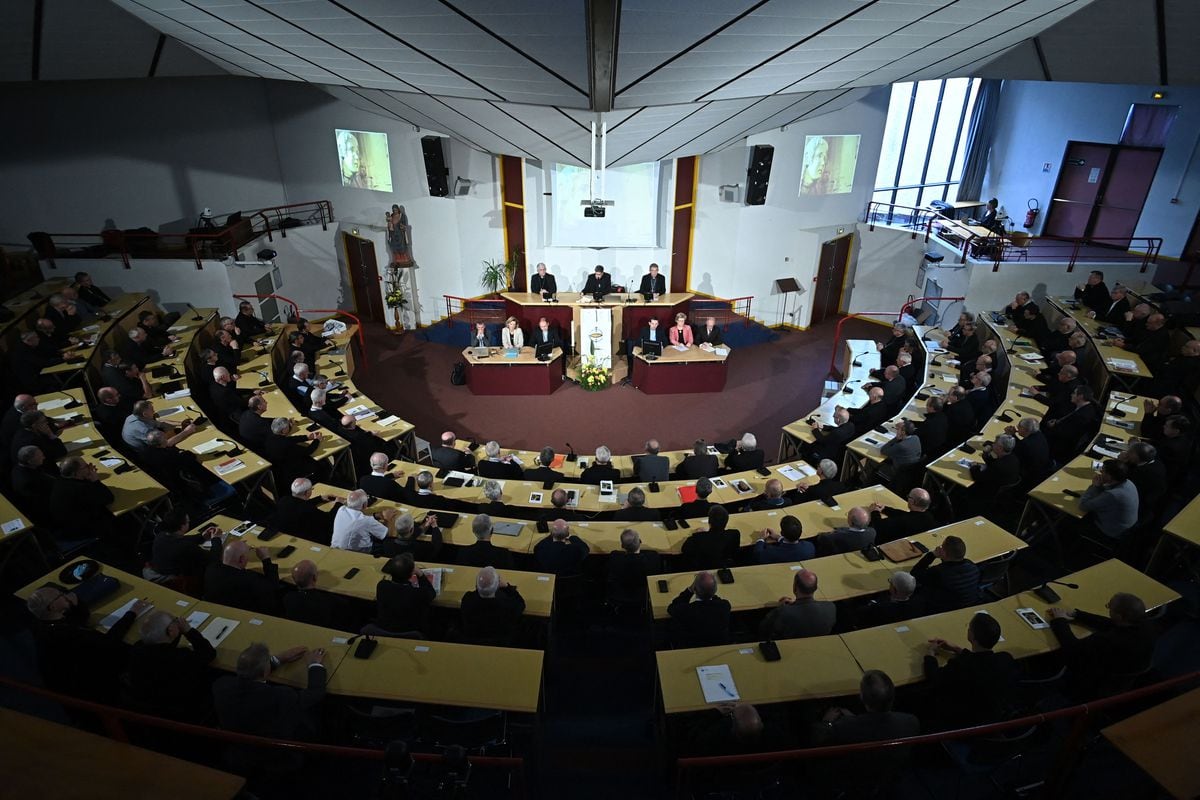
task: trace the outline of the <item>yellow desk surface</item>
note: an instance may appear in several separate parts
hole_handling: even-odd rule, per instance
[[[1103,729],[1102,733],[1122,752],[1162,786],[1172,797],[1184,800],[1200,796],[1200,761],[1195,758],[1196,743],[1200,736],[1200,688],[1172,698],[1156,706]]]
[[[928,326],[913,327],[922,346],[927,352],[924,362],[924,373],[918,386],[907,388],[912,394],[901,410],[881,425],[887,431],[883,435],[872,429],[848,443],[847,449],[874,464],[881,464],[885,459],[880,449],[894,438],[894,427],[900,420],[923,421],[925,400],[917,398],[916,393],[935,394],[945,394],[957,381],[957,371],[944,362],[953,354],[942,354],[939,365],[933,365],[934,361],[942,351],[938,350],[930,352],[928,338],[931,331]],[[945,381],[950,376],[950,382]]]
[[[668,343],[664,345],[661,356],[653,361],[646,359],[642,354],[641,346],[634,346],[634,354],[637,359],[645,363],[653,365],[661,364],[725,362],[733,350],[728,345],[722,345],[725,354],[720,354],[697,346],[693,346],[681,351]]]
[[[804,567],[818,575],[817,600],[836,601],[888,591],[888,578],[895,571],[907,571],[916,563],[916,559],[899,563],[883,560],[872,562],[856,551],[797,562],[737,567],[732,569],[736,582],[718,586],[718,595],[732,603],[734,612],[776,607],[780,597],[791,596],[794,573]],[[910,537],[910,541],[920,542],[931,550],[935,549],[947,535],[957,535],[966,542],[969,556],[973,561],[980,562],[1026,547],[1025,542],[981,517],[974,517]],[[653,576],[647,579],[653,615],[657,619],[668,618],[667,607],[694,579],[694,571]],[[668,580],[669,592],[658,592],[657,581]]]
[[[399,701],[496,709],[535,714],[539,704],[543,656],[540,651],[439,642],[383,638],[377,640],[377,647],[369,659],[345,658],[329,679],[328,690],[338,695],[375,698]]]
[[[1191,544],[1200,546],[1200,495],[1194,498],[1163,527],[1165,531]]]
[[[28,530],[31,526],[31,522],[15,505],[8,497],[0,493],[0,542],[23,531]]]
[[[842,391],[837,392],[825,400],[810,413],[785,426],[782,431],[784,439],[790,436],[808,444],[814,441],[810,419],[821,425],[833,425],[833,415],[836,407],[857,408],[864,406],[868,400],[867,392],[861,388],[863,384],[871,380],[870,371],[879,368],[880,357],[874,340],[853,339],[847,340],[845,353],[846,373]],[[781,441],[781,455],[785,449]],[[855,361],[859,361],[859,366],[854,366]]]
[[[781,640],[777,642],[782,659],[775,662],[765,662],[756,644],[735,644],[701,648],[661,651],[656,654],[664,711],[669,714],[701,710],[712,707],[705,701],[696,670],[700,666],[728,665],[740,702],[760,704],[856,694],[862,673],[853,655],[837,635],[813,638]]]
[[[595,462],[594,452],[578,454],[576,461],[569,461],[565,459],[566,454],[555,454],[565,456],[560,465],[553,468],[563,474],[567,481],[576,482],[584,470]],[[634,454],[621,455],[613,454],[609,464],[620,472],[622,479],[635,480]],[[532,467],[540,453],[535,451],[501,447],[501,458],[515,456],[519,461],[518,465],[523,469]],[[692,450],[678,450],[674,451],[660,451],[660,455],[669,459],[669,469],[673,472],[686,456],[691,454]],[[478,442],[478,446],[474,451],[470,450],[469,441],[457,440],[455,448],[472,453],[479,462],[487,459],[484,450],[484,442]],[[723,464],[725,456],[719,456]]]
[[[228,800],[240,795],[245,778],[46,720],[0,707],[0,770],[5,776],[5,794],[10,797],[51,797],[60,800],[116,800],[169,796],[177,800]]]
[[[462,350],[462,355],[470,365],[496,366],[510,366],[514,365],[551,367],[563,354],[563,350],[557,347],[553,349],[550,359],[546,361],[540,361],[536,358],[534,348],[530,346],[520,348],[515,358],[506,357],[504,348],[496,347],[489,347],[489,356],[481,358],[474,354],[474,348],[469,347]]]
[[[864,669],[882,669],[899,685],[917,682],[923,678],[923,658],[927,651],[926,644],[930,638],[943,638],[955,644],[965,645],[967,624],[976,612],[983,610],[992,615],[1001,625],[1003,639],[996,649],[1012,653],[1016,659],[1056,650],[1059,644],[1050,629],[1035,630],[1017,616],[1016,609],[1032,607],[1045,619],[1048,604],[1030,592],[1023,592],[995,602],[879,627],[846,633],[841,637]],[[1080,585],[1078,590],[1056,584],[1053,588],[1063,598],[1057,605],[1068,609],[1077,608],[1096,614],[1107,615],[1105,605],[1113,593],[1121,591],[1131,592],[1143,599],[1149,610],[1178,598],[1179,594],[1116,559],[1106,561],[1059,579]],[[1078,626],[1077,631],[1084,633],[1086,629]]]
[[[1152,373],[1141,357],[1135,353],[1117,347],[1109,340],[1099,340],[1096,335],[1101,329],[1108,327],[1106,323],[1088,317],[1086,307],[1081,306],[1077,309],[1071,309],[1072,298],[1051,298],[1047,298],[1060,314],[1071,317],[1092,340],[1098,356],[1104,361],[1105,368],[1111,373],[1131,377],[1152,377]],[[1117,368],[1111,363],[1111,359],[1121,359],[1133,362],[1134,368]]]

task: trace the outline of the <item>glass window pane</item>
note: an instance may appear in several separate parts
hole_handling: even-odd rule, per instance
[[[942,100],[931,151],[929,168],[926,174],[926,182],[936,183],[945,180],[955,148],[955,137],[958,133],[963,103],[971,80],[963,77],[947,80]]]
[[[917,207],[918,194],[919,190],[914,188],[901,190],[897,194],[896,204],[900,206],[911,207]]]
[[[928,145],[930,138],[934,113],[937,107],[937,100],[941,81],[923,81],[918,84],[909,131],[909,143],[904,155],[899,185],[914,185],[920,183]]]
[[[876,187],[889,187],[894,185],[895,177],[912,89],[912,82],[893,84],[875,184]]]
[[[964,166],[969,128],[974,104],[980,83],[979,79],[971,79],[971,84],[967,110],[963,125],[963,129],[953,166],[952,174],[950,179],[956,182],[961,179]]]

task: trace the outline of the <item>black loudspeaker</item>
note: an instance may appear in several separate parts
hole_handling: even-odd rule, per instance
[[[749,165],[747,173],[747,187],[745,201],[747,205],[761,205],[765,203],[773,158],[774,146],[766,145],[757,145],[752,147]]]
[[[449,170],[446,164],[446,159],[444,149],[445,137],[426,136],[421,139],[423,156],[430,197],[447,197],[449,193],[448,178]]]

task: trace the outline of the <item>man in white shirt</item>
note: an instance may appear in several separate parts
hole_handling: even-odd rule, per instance
[[[338,509],[334,521],[331,547],[367,553],[384,554],[389,537],[393,536],[397,508],[385,508],[373,517],[362,512],[368,504],[368,494],[360,489],[351,492],[347,497],[346,504]]]

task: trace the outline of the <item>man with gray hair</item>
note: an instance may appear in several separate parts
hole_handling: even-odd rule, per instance
[[[25,445],[16,451],[16,462],[11,473],[11,483],[14,501],[18,506],[35,524],[46,525],[50,524],[50,495],[55,480],[43,467],[46,457],[36,445]]]
[[[298,363],[292,367],[292,373],[287,384],[287,392],[295,403],[303,407],[308,404],[308,398],[311,387],[309,366],[305,363]]]
[[[271,425],[273,418],[267,417],[268,402],[265,396],[253,396],[247,402],[247,410],[240,417],[238,421],[238,434],[242,442],[257,451],[261,451],[271,430]]]
[[[377,498],[407,504],[410,500],[410,494],[398,481],[405,476],[399,468],[389,469],[390,460],[386,453],[376,452],[371,455],[369,461],[371,473],[360,478],[358,488]]]
[[[814,542],[818,557],[862,550],[875,545],[876,532],[870,525],[871,519],[869,511],[863,507],[853,507],[847,512],[847,526],[836,528],[832,531],[819,534]]]
[[[10,348],[9,356],[9,367],[13,380],[13,387],[18,391],[33,394],[55,390],[57,382],[52,378],[41,374],[44,369],[62,363],[63,358],[49,342],[43,343],[38,333],[34,330],[26,330],[20,334],[19,344]]]
[[[1016,445],[1016,438],[1007,434],[1000,434],[993,443],[985,444],[982,450],[983,464],[971,464],[970,475],[974,483],[972,489],[977,498],[983,500],[994,499],[996,492],[1003,488],[1015,486],[1021,482],[1020,464],[1013,452]]]
[[[888,578],[889,589],[886,597],[871,601],[856,614],[855,627],[861,629],[897,623],[924,615],[926,607],[924,599],[916,592],[917,580],[908,571],[895,571]]]
[[[374,515],[368,515],[364,513],[368,503],[368,494],[359,488],[349,493],[345,505],[336,511],[330,547],[380,555],[391,555],[391,549],[387,544],[388,538],[395,535],[398,509],[391,507],[384,508]]]
[[[232,424],[236,424],[246,410],[249,399],[254,396],[261,396],[262,391],[244,392],[238,389],[232,374],[225,366],[218,366],[212,369],[212,380],[209,386],[210,397],[219,414],[218,418],[222,418]]]
[[[327,464],[314,460],[313,455],[321,445],[321,433],[317,431],[302,433],[298,436],[293,436],[296,427],[289,417],[278,417],[271,421],[270,431],[264,442],[262,450],[264,456],[271,462],[279,485],[288,485],[297,477],[316,477],[319,481],[328,473]]]
[[[47,301],[46,318],[52,322],[57,330],[65,334],[69,334],[79,328],[84,322],[75,303],[69,301],[64,293],[55,293],[50,295]]]
[[[536,562],[541,569],[557,576],[566,576],[578,574],[589,551],[588,545],[580,538],[571,534],[569,524],[565,520],[557,519],[550,523],[550,534],[535,545],[533,553]]]
[[[668,613],[671,620],[671,636],[673,645],[680,648],[712,646],[726,644],[730,641],[731,604],[726,600],[717,596],[717,581],[712,572],[702,571],[697,573],[691,585],[683,590],[668,606]]]
[[[140,707],[156,715],[184,721],[201,721],[207,712],[209,701],[209,666],[218,654],[212,644],[197,630],[192,628],[185,619],[160,610],[153,610],[142,617],[139,626],[141,638],[131,649],[127,674],[130,694]],[[189,647],[177,647],[181,638],[186,638]]]
[[[78,530],[87,532],[82,536],[98,536],[102,539],[115,533],[117,521],[110,508],[115,499],[113,493],[102,481],[96,466],[73,454],[58,463],[60,478],[54,482],[50,493],[49,506],[51,523],[64,532]]]
[[[669,458],[660,454],[660,444],[658,440],[653,438],[645,441],[645,454],[633,457],[637,480],[644,482],[657,481],[666,481],[670,473],[670,462]]]
[[[514,566],[514,560],[510,551],[492,544],[493,521],[488,514],[479,514],[472,520],[471,529],[476,541],[472,545],[459,548],[455,561],[460,565],[477,567],[492,566],[511,570]]]
[[[423,508],[458,513],[462,511],[474,511],[474,506],[451,498],[444,497],[435,493],[433,489],[434,481],[434,474],[427,470],[420,470],[415,477],[415,494],[411,496],[411,503]]]
[[[1169,477],[1165,465],[1158,458],[1157,448],[1147,442],[1135,442],[1119,455],[1118,460],[1124,463],[1129,469],[1128,480],[1136,487],[1139,500],[1139,519],[1149,519],[1159,512],[1161,503],[1169,486]]]
[[[148,446],[147,438],[149,433],[156,430],[163,431],[167,436],[167,445],[174,446],[199,430],[194,423],[188,422],[179,429],[170,423],[158,420],[152,400],[140,400],[134,404],[132,413],[126,419],[122,429],[122,439],[129,447],[139,450]]]
[[[204,600],[231,606],[256,613],[277,614],[279,607],[279,599],[284,587],[279,580],[278,566],[271,560],[269,547],[257,546],[252,550],[246,541],[227,535],[211,539],[213,561],[209,564],[204,577]],[[254,553],[261,563],[261,572],[247,570],[250,551]]]
[[[485,458],[477,463],[476,473],[481,477],[499,479],[520,479],[522,474],[521,466],[515,461],[511,455],[501,456],[502,449],[498,441],[492,440],[487,442],[484,446]]]
[[[145,329],[139,326],[135,326],[128,331],[128,342],[123,345],[122,356],[124,361],[137,364],[143,371],[149,364],[175,356],[174,347],[170,344],[159,346],[151,341]]]
[[[318,588],[319,571],[315,563],[307,558],[296,563],[291,570],[291,581],[296,589],[284,595],[283,602],[284,615],[291,620],[321,627],[345,629],[345,598],[322,590]]]
[[[471,643],[501,646],[514,646],[520,631],[521,620],[526,604],[516,587],[504,580],[493,566],[485,566],[478,572],[475,591],[465,593],[460,603],[462,629],[465,640]]]
[[[524,479],[532,481],[540,481],[544,483],[552,483],[561,482],[564,478],[563,473],[554,470],[551,465],[555,462],[556,454],[552,447],[547,446],[542,448],[534,465],[526,469],[523,474]]]
[[[661,521],[661,513],[656,509],[645,507],[646,496],[644,490],[636,486],[628,491],[624,506],[613,514],[612,519],[616,521]]]
[[[662,572],[662,558],[657,551],[643,549],[639,534],[633,529],[625,529],[620,535],[620,550],[613,550],[608,557],[607,572],[606,601],[615,608],[644,609],[647,595],[647,577]]]
[[[814,463],[822,459],[829,459],[837,463],[842,462],[846,445],[856,437],[856,430],[848,408],[836,406],[833,415],[833,425],[822,426],[815,416],[809,418],[808,422],[812,430],[813,441],[801,446],[802,455],[807,462]]]
[[[1054,470],[1050,454],[1049,443],[1044,433],[1040,429],[1040,423],[1035,417],[1023,416],[1015,426],[1009,425],[1004,428],[1005,434],[1015,437],[1016,443],[1013,452],[1019,464],[1019,473],[1025,486],[1033,486],[1043,481]]]
[[[278,500],[275,510],[267,519],[267,524],[282,532],[328,546],[331,540],[336,509],[324,510],[319,507],[325,502],[339,502],[343,499],[332,493],[314,498],[313,483],[309,478],[297,478],[291,483],[289,493]]]
[[[273,657],[265,644],[255,642],[238,655],[235,674],[217,678],[212,690],[219,726],[225,730],[277,739],[293,740],[310,738],[317,732],[316,711],[325,694],[327,672],[323,663],[325,648],[310,649],[298,645]],[[252,769],[258,774],[278,775],[300,768],[301,760],[299,755],[243,747],[230,750],[231,767],[236,770]],[[303,690],[267,681],[270,674],[282,664],[303,660],[307,663],[307,684]]]
[[[736,444],[735,448],[725,459],[724,466],[727,472],[740,472],[761,469],[766,461],[763,451],[758,448],[756,437],[752,433],[746,432]]]
[[[611,464],[612,453],[607,446],[602,445],[596,448],[594,463],[583,470],[580,476],[579,482],[597,486],[603,481],[619,481],[621,472]]]
[[[876,532],[875,545],[915,535],[931,529],[937,525],[937,521],[930,512],[931,498],[927,490],[918,487],[910,490],[907,496],[907,510],[895,509],[878,502],[874,503],[869,507],[871,512],[871,524]]]
[[[519,517],[526,513],[524,509],[514,509],[505,504],[503,500],[503,487],[499,481],[493,480],[488,480],[483,483],[482,492],[486,501],[477,505],[477,510],[481,513],[503,517]]]

